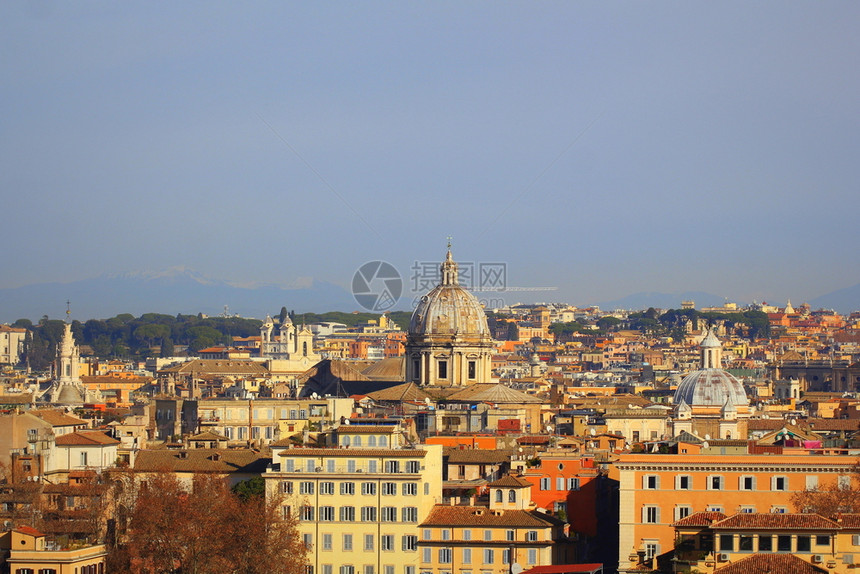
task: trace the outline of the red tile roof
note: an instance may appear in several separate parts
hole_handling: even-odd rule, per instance
[[[529,488],[533,485],[531,482],[523,478],[514,476],[508,474],[493,482],[492,482],[487,486],[492,487],[521,488]]]
[[[385,457],[389,458],[416,457],[424,457],[427,452],[423,450],[405,449],[384,449],[362,448],[333,448],[291,448],[278,453],[282,457],[294,456],[331,457],[349,457],[353,458],[368,457]]]
[[[22,525],[14,529],[18,532],[28,535],[36,537],[42,537],[46,535],[30,526]]]
[[[118,444],[121,442],[101,432],[97,431],[78,431],[60,436],[55,439],[55,444],[59,446],[80,446],[103,445],[109,445]]]
[[[828,572],[825,570],[817,567],[791,554],[755,554],[715,570],[715,574],[816,574]]]
[[[835,530],[840,528],[835,522],[817,514],[791,514],[769,513],[739,513],[711,525],[711,529],[756,529],[779,530]]]
[[[726,519],[726,515],[720,512],[709,511],[693,513],[692,514],[676,522],[671,526],[676,527],[706,527],[711,525],[712,523],[721,521]]]
[[[562,522],[550,516],[535,511],[519,510],[494,510],[484,507],[436,505],[421,526],[459,526],[468,525],[478,527],[508,527],[543,528],[563,524]]]

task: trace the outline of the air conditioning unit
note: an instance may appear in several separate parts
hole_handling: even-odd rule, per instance
[[[718,556],[718,560],[722,562],[725,562],[729,560],[729,554],[725,553],[720,553]]]
[[[815,563],[821,563],[823,560],[823,556],[821,555],[813,555],[812,558],[812,562]]]

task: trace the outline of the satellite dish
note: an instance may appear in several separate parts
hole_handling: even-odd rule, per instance
[[[705,440],[710,440],[711,438],[712,437],[708,434],[705,434]]]
[[[349,419],[344,419],[343,424],[347,426],[351,425],[350,424],[350,423]]]
[[[590,432],[591,436],[596,436],[596,429],[592,428],[591,427]]]
[[[311,396],[314,399],[319,399],[319,395],[315,392],[313,392]]]
[[[518,563],[513,563],[510,568],[511,574],[520,574],[523,570],[523,566]]]
[[[546,426],[547,432],[552,432],[553,428],[552,425],[548,425]]]
[[[426,405],[430,405],[432,401],[431,400],[429,397],[425,397],[424,401]]]

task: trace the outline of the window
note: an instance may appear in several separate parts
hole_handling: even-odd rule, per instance
[[[397,522],[397,507],[381,507],[381,522]]]
[[[355,507],[351,506],[342,506],[340,509],[340,522],[355,522]]]
[[[466,364],[468,365],[467,369],[468,375],[467,375],[469,379],[475,379],[476,377],[476,361],[471,360]]]
[[[708,490],[723,490],[723,477],[718,475],[708,476]]]
[[[564,477],[558,476],[560,477],[556,477],[556,490],[560,491],[565,489],[565,481]]]
[[[328,564],[324,564],[323,566],[322,564],[322,574],[333,574],[333,569],[332,565]]]
[[[289,481],[282,481],[281,486],[281,492],[284,494],[293,494],[293,482]]]
[[[413,535],[404,535],[402,538],[402,551],[415,551],[418,546],[418,540],[417,536]]]
[[[355,574],[354,567],[355,566],[349,565],[343,565],[341,566],[340,567],[340,574]]]
[[[574,491],[578,491],[580,488],[580,479],[578,478],[568,478],[568,490]]]
[[[411,460],[405,463],[406,468],[405,473],[420,473],[420,462],[418,461]]]
[[[402,494],[404,495],[417,496],[418,485],[417,483],[402,483]]]
[[[464,529],[462,532],[462,539],[465,541],[471,541],[472,537],[472,533],[471,529]]]
[[[439,548],[438,553],[439,563],[448,564],[452,562],[452,548]]]
[[[376,522],[377,518],[377,508],[374,506],[366,506],[361,508],[361,518],[362,522]]]
[[[643,489],[650,490],[655,490],[659,488],[659,477],[656,475],[647,475],[643,477]]]
[[[404,566],[404,574],[415,574],[415,569],[417,568],[413,565],[406,565],[408,566]]]
[[[484,541],[492,541],[492,530],[484,530],[483,537]]]
[[[643,509],[643,517],[642,521],[645,523],[654,524],[659,522],[659,506],[644,506]]]
[[[511,553],[510,549],[507,549],[507,548],[502,550],[502,563],[505,564],[510,564],[511,562]]]
[[[300,514],[301,520],[314,521],[314,507],[306,505],[301,507],[301,512]]]
[[[744,552],[753,552],[753,535],[741,535],[739,538],[739,551]]]
[[[462,554],[462,563],[465,564],[471,564],[472,557],[471,554],[471,548],[464,548]]]
[[[503,501],[503,491],[500,489],[496,489],[495,492],[495,502],[498,503],[502,503]]]
[[[484,549],[483,554],[483,564],[494,564],[494,549]]]
[[[658,555],[659,551],[659,544],[653,541],[647,541],[644,543],[645,555],[645,560],[651,560]]]
[[[805,478],[806,489],[814,489],[818,487],[818,475],[807,475]]]
[[[685,518],[691,514],[692,510],[690,506],[677,506],[675,509],[675,521]]]
[[[787,507],[775,506],[774,505],[771,509],[771,513],[777,513],[782,514],[787,513]]]
[[[743,513],[755,513],[755,507],[753,506],[741,506],[740,508],[740,512]]]
[[[527,562],[529,565],[533,565],[537,564],[537,549],[533,548],[529,548],[528,550],[527,557]]]
[[[506,531],[506,540],[509,541],[515,541],[515,530],[510,530],[510,529]]]
[[[815,544],[818,545],[830,545],[830,536],[828,535],[817,535],[815,539]]]
[[[402,510],[402,522],[418,522],[418,511],[417,507],[404,507]]]
[[[382,551],[394,551],[394,535],[382,535],[380,541]]]
[[[334,482],[330,482],[326,481],[319,484],[320,495],[334,495]]]
[[[755,490],[756,486],[755,481],[755,477],[751,476],[741,476],[739,480],[739,490],[750,491]]]
[[[383,482],[381,485],[381,495],[397,495],[397,484],[392,482]]]
[[[363,446],[362,445],[362,437],[360,436],[355,436],[354,438],[353,445],[357,447]]]
[[[376,437],[375,435],[369,435],[367,438],[367,443],[368,447],[375,447],[377,446],[377,442]]]
[[[508,493],[508,502],[511,503],[516,503],[516,492],[514,489],[510,489]]]
[[[791,552],[791,535],[778,535],[777,538],[777,552]]]
[[[427,563],[433,562],[432,561],[432,549],[427,547],[423,548],[422,549],[422,562]]]
[[[445,541],[449,541],[451,538],[451,530],[449,529],[442,529],[441,534],[441,540]]]
[[[352,482],[341,482],[340,487],[340,495],[354,495],[355,491],[355,484]]]
[[[734,551],[734,536],[730,534],[720,534],[719,537],[719,549],[722,551],[726,551],[730,552]]]
[[[343,542],[342,549],[345,551],[351,551],[353,548],[353,539],[352,534],[343,534],[342,538]]]
[[[438,379],[448,379],[448,371],[447,366],[448,368],[447,360],[438,360],[437,364],[438,366]]]
[[[838,478],[838,484],[839,488],[844,489],[850,488],[852,483],[852,479],[850,475],[839,475]]]
[[[313,546],[313,535],[309,533],[305,533],[304,535],[303,533],[303,543],[306,549],[310,550]]]
[[[526,536],[526,540],[530,542],[536,542],[538,539],[538,532],[535,530],[531,530],[527,532]]]
[[[374,574],[375,570],[375,566],[373,565],[365,565],[363,569],[364,574]]]
[[[319,520],[322,521],[329,522],[334,521],[335,517],[334,506],[319,506]]]
[[[83,466],[87,466],[88,462],[88,453],[85,451],[80,453],[80,465]]]
[[[759,535],[758,540],[758,552],[772,552],[772,536],[768,535]]]
[[[309,459],[305,461],[306,465],[306,472],[311,473],[316,471],[315,460],[311,459]]]
[[[775,491],[786,491],[788,488],[788,478],[785,476],[775,476],[771,478],[772,484],[771,489]]]
[[[811,552],[811,536],[807,535],[797,535],[797,545],[796,552]]]
[[[306,495],[310,495],[314,494],[314,483],[309,481],[303,481],[298,484],[300,484],[299,493]]]
[[[364,551],[373,551],[375,546],[375,534],[364,534]]]
[[[550,477],[542,477],[540,480],[540,490],[543,491],[547,491],[551,489],[551,481]]]
[[[395,460],[389,460],[385,462],[385,473],[400,473],[399,465],[400,467],[399,461]]]
[[[356,471],[356,461],[354,460],[347,460],[347,472],[351,473],[355,473]]]
[[[332,535],[329,533],[323,533],[322,536],[322,550],[327,551],[332,551]]]
[[[376,473],[377,471],[377,461],[375,460],[369,460],[367,463],[369,473]],[[380,441],[380,446],[386,446],[385,440],[380,440]],[[386,438],[382,437],[382,439]]]
[[[676,490],[687,490],[691,489],[692,482],[690,475],[680,475],[676,477]]]
[[[333,459],[328,459],[326,462],[327,472],[332,473],[336,472],[336,461]]]

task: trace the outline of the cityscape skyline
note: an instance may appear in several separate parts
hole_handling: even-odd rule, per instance
[[[511,286],[557,288],[532,300],[599,302],[642,292],[705,292],[736,301],[801,302],[860,283],[860,271],[851,262],[857,235],[852,215],[857,212],[858,80],[854,73],[860,42],[852,30],[860,9],[851,3],[792,4],[788,10],[749,4],[509,4],[491,11],[486,4],[259,4],[254,8],[188,3],[174,6],[26,3],[0,5],[0,71],[12,87],[1,96],[8,112],[0,137],[0,185],[8,213],[6,235],[20,240],[0,255],[0,289],[182,267],[234,284],[307,285],[311,279],[348,288],[355,270],[370,260],[388,261],[403,272],[415,261],[441,261],[448,234],[458,261],[506,262]]]

